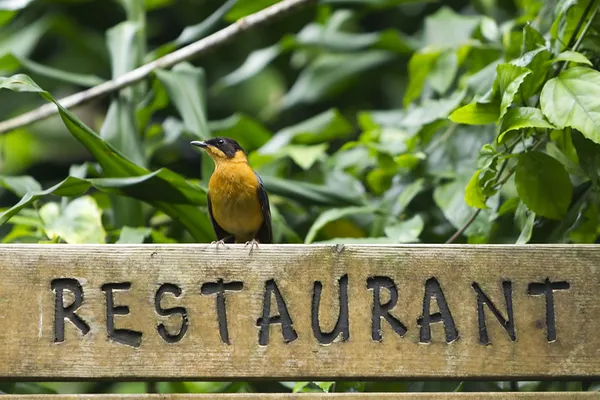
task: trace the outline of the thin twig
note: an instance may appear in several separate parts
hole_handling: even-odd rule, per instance
[[[59,102],[64,108],[72,108],[89,101],[132,85],[148,77],[157,69],[169,68],[179,63],[200,55],[221,45],[237,36],[243,32],[269,22],[274,18],[286,14],[296,8],[317,1],[315,0],[282,0],[282,1],[258,12],[243,18],[223,29],[213,34],[131,71],[119,77],[88,89],[63,98]],[[4,133],[36,122],[57,114],[57,107],[50,103],[36,109],[0,123],[0,133]]]
[[[449,244],[454,242],[457,238],[461,236],[462,234],[472,223],[482,210],[483,209],[478,209],[473,212],[473,213],[465,223],[445,242],[445,244]]]

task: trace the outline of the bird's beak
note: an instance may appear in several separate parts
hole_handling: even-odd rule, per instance
[[[205,149],[209,147],[209,146],[206,142],[202,141],[192,141],[190,144],[194,146],[196,146]]]

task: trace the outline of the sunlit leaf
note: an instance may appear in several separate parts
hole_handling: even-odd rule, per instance
[[[586,137],[596,143],[600,143],[600,96],[600,72],[586,67],[574,67],[562,72],[559,76],[548,81],[542,89],[540,100],[541,109],[550,122],[558,128],[572,127],[578,130]]]
[[[475,208],[482,209],[488,208],[486,204],[486,197],[480,184],[479,181],[482,170],[477,170],[473,175],[466,187],[465,192],[465,202],[470,206]]]
[[[483,125],[496,122],[499,118],[500,114],[500,104],[496,102],[491,103],[473,102],[462,107],[454,111],[449,117],[450,120],[456,123],[475,125]]]
[[[102,212],[95,201],[91,196],[83,196],[70,201],[62,210],[57,203],[46,203],[40,210],[40,215],[44,225],[44,229],[49,238],[52,240],[59,238],[70,244],[82,244],[105,243],[105,238],[106,234],[101,219]]]

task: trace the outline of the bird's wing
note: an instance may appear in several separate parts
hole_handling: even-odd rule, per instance
[[[257,238],[260,243],[273,243],[271,217],[269,201],[267,193],[264,187],[263,182],[259,175],[255,173],[259,183],[257,190],[258,199],[261,206],[264,221],[259,230],[257,234]]]
[[[228,243],[232,243],[236,240],[233,235],[223,229],[216,221],[213,216],[211,202],[210,198],[210,194],[208,192],[207,197],[207,204],[210,218],[217,240],[223,240]],[[227,240],[223,239],[227,238]]]

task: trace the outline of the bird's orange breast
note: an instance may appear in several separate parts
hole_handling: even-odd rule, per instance
[[[232,162],[218,164],[209,182],[209,191],[213,217],[220,227],[235,236],[237,242],[244,242],[252,239],[263,223],[264,219],[257,193],[259,182],[251,167],[246,163],[237,163]]]

